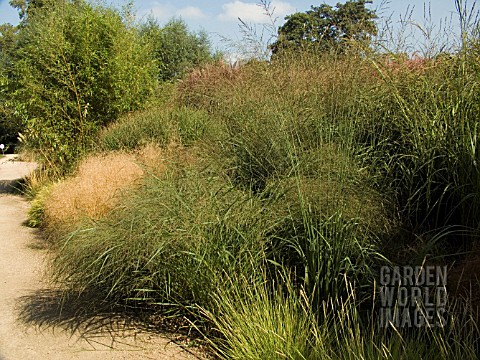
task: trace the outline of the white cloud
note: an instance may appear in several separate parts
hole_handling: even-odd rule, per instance
[[[173,10],[171,6],[161,4],[157,2],[154,2],[151,7],[145,10],[141,11],[139,15],[143,16],[147,15],[148,16],[152,16],[156,19],[161,22],[166,21],[173,17],[175,15],[175,11]]]
[[[219,19],[223,21],[235,21],[239,18],[246,22],[259,23],[266,23],[270,21],[263,8],[255,3],[245,2],[238,0],[233,1],[222,5],[223,12],[219,15]],[[277,17],[282,20],[286,15],[295,11],[295,8],[287,2],[281,1],[272,1],[272,10],[274,7],[274,17]]]
[[[181,17],[184,19],[193,19],[191,20],[203,19],[207,17],[207,16],[200,8],[192,6],[187,6],[187,7],[180,9],[176,11],[176,15]]]

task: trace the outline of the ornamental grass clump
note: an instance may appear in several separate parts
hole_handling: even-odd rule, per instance
[[[210,117],[204,111],[183,107],[178,108],[174,107],[168,108],[162,108],[154,107],[145,110],[125,115],[116,122],[103,129],[99,136],[99,141],[97,145],[100,149],[108,151],[123,150],[134,150],[153,143],[164,147],[170,143],[175,142],[185,146],[191,146],[200,141],[204,141],[215,136],[215,133],[219,131]]]
[[[274,220],[265,215],[266,210],[259,200],[233,188],[224,179],[207,171],[198,171],[189,166],[171,171],[167,169],[165,176],[147,176],[138,188],[130,192],[108,216],[92,224],[87,224],[60,240],[56,245],[52,270],[55,278],[69,289],[76,291],[97,291],[98,295],[113,302],[133,302],[140,306],[200,304],[207,307],[211,295],[226,274],[238,273],[253,277],[262,261],[264,235],[272,226]]]
[[[85,220],[91,220],[96,221],[104,217],[116,207],[121,197],[122,192],[135,186],[144,175],[144,172],[133,154],[119,153],[108,154],[89,157],[82,161],[74,175],[51,185],[49,189],[49,197],[43,200],[44,226],[53,231],[60,232],[74,229]]]

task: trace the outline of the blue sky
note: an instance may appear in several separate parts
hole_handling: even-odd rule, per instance
[[[247,22],[253,24],[260,24],[268,21],[261,8],[257,5],[255,0],[222,0],[218,1],[206,0],[189,1],[185,0],[168,0],[164,1],[158,0],[135,0],[135,6],[139,20],[149,15],[153,15],[160,23],[164,23],[173,17],[182,17],[193,31],[203,30],[208,33],[215,47],[220,48],[224,46],[220,36],[236,41],[242,40],[238,24],[238,17]],[[455,0],[432,0],[430,4],[419,0],[384,0],[381,11],[376,11],[381,15],[387,17],[391,15],[391,23],[395,29],[399,28],[400,19],[405,17],[408,12],[412,11],[411,19],[423,27],[428,27],[424,20],[424,8],[430,9],[431,17],[430,25],[433,33],[439,30],[445,19],[451,19],[455,28],[458,22],[455,12]],[[324,2],[334,6],[339,0],[314,1],[272,0],[272,4],[275,8],[275,14],[278,18],[277,25],[281,25],[284,16],[297,11],[304,11],[309,9],[311,5],[318,5]],[[9,6],[8,0],[0,0],[0,23],[10,22],[15,25],[18,21],[18,16],[15,10]],[[112,4],[118,7],[126,2],[119,0],[106,0],[107,4]],[[377,0],[369,7],[376,8],[381,5],[381,1]],[[470,0],[469,4],[474,4],[476,0]],[[263,26],[257,25],[258,30]]]

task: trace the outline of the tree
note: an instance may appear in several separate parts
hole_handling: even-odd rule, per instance
[[[22,22],[22,25],[25,25],[29,16],[34,13],[36,9],[40,9],[50,0],[10,0],[9,4],[18,10],[19,17]]]
[[[0,143],[5,144],[9,147],[16,143],[18,132],[21,131],[21,123],[14,118],[12,109],[9,106],[11,95],[14,91],[14,69],[16,57],[17,38],[18,34],[17,28],[9,24],[2,24],[0,27]]]
[[[116,10],[93,5],[84,0],[50,0],[35,10],[35,16],[29,15],[28,22],[19,30],[14,71],[15,90],[11,101],[14,112],[22,121],[27,145],[39,151],[49,164],[56,165],[58,170],[63,171],[74,164],[75,160],[91,143],[98,128],[116,119],[120,114],[137,109],[149,98],[156,84],[155,73],[155,63],[150,49],[145,47],[136,29]]]
[[[17,110],[13,100],[13,94],[17,91],[18,79],[18,75],[15,70],[16,64],[19,59],[18,55],[20,47],[19,42],[20,34],[26,27],[30,18],[49,2],[53,2],[55,0],[10,0],[9,5],[18,10],[18,14],[21,21],[18,26],[14,26],[8,23],[0,24],[0,142],[7,145],[11,149],[16,145],[19,135],[24,129],[21,119],[15,115]]]
[[[158,66],[158,78],[162,81],[166,81],[178,78],[184,75],[186,71],[190,70],[195,67],[212,59],[209,42],[206,34],[203,31],[197,34],[189,32],[187,25],[181,19],[176,19],[170,20],[162,29],[155,20],[150,19],[143,26],[141,31],[143,35],[151,45],[153,47]]]
[[[349,0],[344,4],[338,3],[335,8],[327,4],[323,4],[317,7],[312,5],[310,10],[303,12],[299,12],[286,17],[286,23],[278,29],[278,40],[270,46],[273,54],[290,49],[313,49],[319,51],[327,51],[332,50],[342,52],[349,48],[352,41],[361,42],[368,41],[372,35],[376,35],[377,31],[376,25],[374,21],[377,17],[374,11],[366,8],[366,4],[372,3],[368,0]]]

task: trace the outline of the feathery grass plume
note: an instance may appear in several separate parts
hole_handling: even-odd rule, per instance
[[[144,172],[138,164],[134,155],[123,153],[111,153],[113,154],[98,155],[90,157],[81,162],[74,176],[62,180],[52,185],[49,189],[48,198],[43,201],[45,225],[49,228],[58,231],[67,229],[74,230],[84,219],[99,220],[113,210],[120,200],[121,192],[133,186],[143,177]]]

